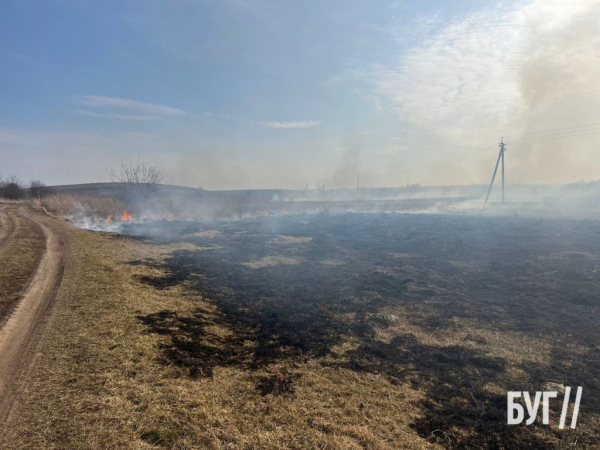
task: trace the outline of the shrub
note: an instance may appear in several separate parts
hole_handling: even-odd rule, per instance
[[[41,199],[45,197],[50,194],[50,189],[44,183],[39,180],[31,180],[29,187],[29,194],[30,198],[37,199]]]
[[[3,181],[0,180],[0,197],[11,200],[19,200],[25,196],[25,191],[21,183],[14,174],[8,177],[10,178]]]

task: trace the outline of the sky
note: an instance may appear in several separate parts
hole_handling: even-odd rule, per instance
[[[318,0],[168,0],[1,0],[0,9],[0,176],[16,175],[24,181],[38,178],[50,185],[109,181],[108,170],[122,158],[127,161],[142,159],[165,170],[168,183],[211,189],[352,187],[358,174],[365,187],[488,183],[502,136],[507,144],[507,183],[565,183],[600,179],[600,32],[600,0],[440,1]]]

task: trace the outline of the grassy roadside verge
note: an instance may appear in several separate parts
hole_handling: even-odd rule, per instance
[[[211,340],[211,336],[226,337],[231,331],[218,320],[219,311],[183,284],[159,290],[139,281],[140,277],[157,276],[161,269],[129,263],[133,260],[148,258],[157,260],[183,245],[157,246],[109,235],[72,229],[69,244],[72,270],[65,275],[54,315],[48,327],[25,395],[0,441],[2,449],[42,448],[49,449],[233,448],[337,448],[341,449],[436,448],[416,435],[410,425],[418,415],[421,393],[405,384],[393,384],[382,376],[350,371],[333,364],[323,365],[316,360],[273,365],[259,370],[223,366],[215,368],[211,377],[191,377],[179,368],[161,362],[161,346],[168,338],[158,333],[149,333],[140,318],[167,310],[176,311],[180,318],[190,317],[200,310],[210,323],[204,328],[209,332],[203,345],[218,352],[218,341]],[[293,391],[287,389],[286,377],[294,377]],[[256,388],[263,385],[268,394]]]
[[[26,289],[38,266],[45,249],[45,239],[42,229],[35,223],[16,213],[17,208],[26,206],[19,204],[5,204],[5,208],[12,218],[14,225],[14,230],[12,235],[0,249],[0,325],[4,322],[11,312]]]

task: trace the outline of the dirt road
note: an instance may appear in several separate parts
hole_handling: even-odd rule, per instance
[[[9,241],[15,230],[15,223],[28,223],[42,229],[45,240],[43,254],[37,268],[31,267],[35,272],[18,303],[0,329],[0,409],[0,425],[6,421],[14,404],[28,368],[32,364],[36,346],[42,327],[57,297],[57,292],[64,274],[66,263],[66,247],[64,230],[60,224],[42,216],[21,206],[12,205],[8,206],[0,206],[0,247]],[[2,256],[10,258],[11,254]]]

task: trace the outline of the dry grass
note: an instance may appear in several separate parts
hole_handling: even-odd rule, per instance
[[[208,240],[203,247],[202,241],[159,245],[75,229],[71,234],[72,271],[67,272],[60,294],[61,300],[48,332],[25,397],[0,443],[0,448],[89,449],[133,449],[156,448],[183,449],[268,449],[525,448],[591,448],[600,418],[594,410],[583,410],[577,430],[556,431],[556,423],[552,427],[512,428],[514,435],[501,440],[509,431],[502,417],[490,416],[489,398],[504,398],[507,390],[538,389],[538,370],[550,370],[556,363],[556,348],[564,342],[573,362],[585,366],[586,350],[561,339],[562,333],[544,334],[507,326],[505,312],[493,304],[470,303],[462,290],[458,293],[460,302],[451,303],[439,271],[417,265],[417,254],[395,252],[393,256],[404,262],[372,270],[374,276],[385,277],[397,270],[414,280],[403,301],[392,302],[376,309],[332,310],[327,327],[372,324],[373,335],[346,334],[323,356],[282,357],[256,367],[246,364],[245,353],[236,361],[225,354],[247,346],[251,355],[259,339],[234,339],[244,335],[243,322],[228,320],[213,298],[204,298],[192,284],[194,277],[208,277],[209,260],[194,259],[192,278],[175,271],[176,266],[184,267],[186,254],[209,255],[218,249],[220,233],[195,233]],[[250,263],[252,282],[269,269],[299,271],[301,258],[271,254]],[[213,359],[210,372],[195,374],[176,359],[186,354],[174,352],[174,338],[182,350],[193,348],[194,363],[203,368],[202,359]],[[352,265],[334,257],[320,260],[328,271]],[[452,275],[479,268],[451,258]],[[161,317],[165,320],[151,330],[149,317]],[[359,300],[367,302],[378,300],[367,291]],[[475,435],[498,436],[498,441],[471,438]],[[546,383],[542,386],[560,390],[563,383]],[[493,424],[491,432],[472,424]],[[285,246],[291,254],[303,245]],[[176,265],[161,264],[173,257]],[[164,278],[165,284],[147,282]],[[491,322],[482,312],[495,315]],[[219,273],[228,277],[230,268]],[[590,377],[582,380],[593,385]]]
[[[280,235],[269,241],[274,244],[282,244],[287,245],[302,244],[306,244],[312,241],[312,237],[306,237],[286,236]]]
[[[189,235],[189,237],[197,237],[214,238],[221,235],[221,231],[219,230],[206,230],[204,231],[196,232]]]
[[[350,449],[437,448],[416,435],[409,425],[418,417],[422,393],[405,384],[392,383],[383,376],[355,372],[335,365],[335,359],[277,363],[255,370],[239,367],[216,367],[211,377],[191,378],[179,367],[161,364],[161,344],[168,338],[147,332],[139,317],[174,309],[181,317],[190,316],[199,309],[210,315],[219,316],[215,307],[181,285],[159,291],[136,280],[160,270],[127,263],[133,258],[162,258],[166,248],[75,229],[70,238],[73,271],[67,273],[59,295],[61,299],[48,331],[24,399],[0,442],[2,449],[42,448],[47,449],[133,449],[156,448],[189,449],[272,449],[297,448]],[[207,329],[212,334],[227,335],[233,331],[217,322]],[[286,377],[294,377],[293,389],[287,389]],[[341,352],[353,347],[349,344],[337,349]]]
[[[90,217],[96,217],[105,218],[109,216],[120,216],[125,208],[125,205],[119,200],[112,198],[89,197],[89,196],[65,194],[56,194],[44,198],[41,202],[41,206],[53,213],[62,216],[66,216],[78,213],[84,213]]]
[[[329,259],[321,261],[321,265],[322,264],[330,266],[338,266],[346,264],[344,261],[342,261],[334,259]]]
[[[14,222],[14,232],[7,242],[0,249],[0,324],[2,324],[13,309],[19,299],[25,291],[34,274],[45,249],[45,238],[42,230],[37,224],[19,215],[12,215]],[[26,208],[25,204],[13,203],[5,206],[9,209]]]
[[[304,259],[299,258],[283,256],[279,255],[271,255],[252,262],[240,263],[243,265],[249,267],[253,269],[258,269],[280,265],[293,265],[300,264]]]

